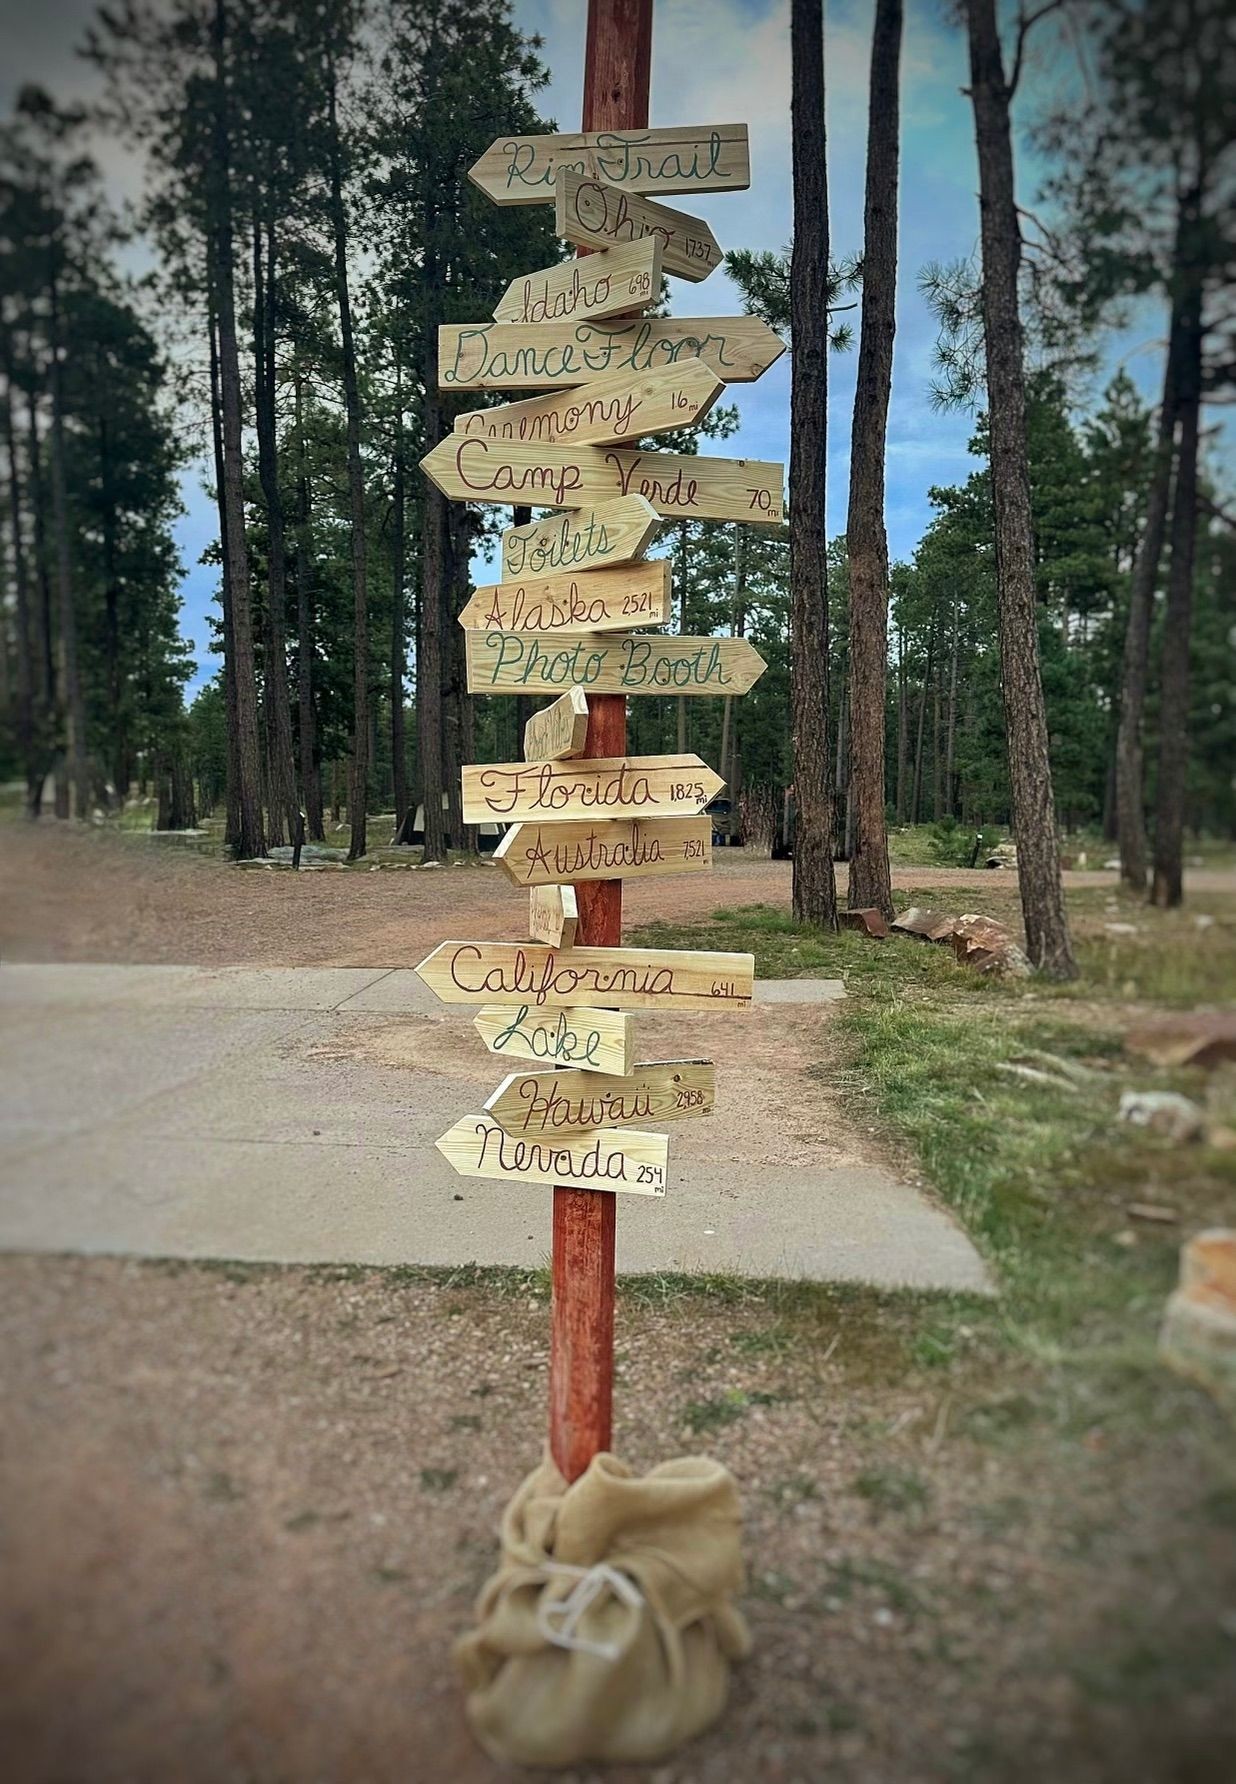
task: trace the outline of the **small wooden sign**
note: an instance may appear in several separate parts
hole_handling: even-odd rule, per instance
[[[713,695],[740,695],[750,690],[767,665],[745,638],[725,638],[601,635],[567,639],[524,633],[468,631],[465,635],[468,692],[553,692],[568,686],[599,693]]]
[[[583,1007],[535,1009],[525,1002],[517,1007],[495,1006],[483,1008],[472,1023],[489,1051],[504,1057],[534,1061],[620,1077],[629,1074],[634,1048],[634,1017],[614,1011]]]
[[[552,324],[476,323],[440,325],[438,333],[438,376],[441,389],[545,390],[587,383],[601,375],[622,372],[639,374],[695,355],[727,383],[756,381],[785,352],[785,342],[758,317],[687,318],[640,317],[610,321]]]
[[[694,754],[643,757],[610,758],[511,764],[467,765],[462,768],[463,821],[468,824],[525,819],[584,820],[598,816],[691,817],[699,814],[726,784]]]
[[[622,819],[564,822],[528,821],[512,825],[494,851],[494,858],[517,887],[711,870],[711,820],[706,817],[686,818]]]
[[[635,1065],[630,1075],[619,1077],[571,1070],[514,1074],[503,1080],[484,1105],[487,1114],[510,1133],[531,1135],[587,1132],[592,1129],[658,1123],[712,1114],[715,1098],[715,1071],[709,1061],[669,1061]]]
[[[621,566],[640,560],[661,529],[660,516],[644,496],[632,494],[569,514],[559,514],[502,532],[502,576],[506,579]]]
[[[668,1138],[660,1134],[600,1129],[575,1139],[534,1139],[516,1138],[487,1117],[468,1116],[458,1122],[436,1142],[437,1148],[460,1176],[550,1184],[574,1188],[664,1196],[667,1182]]]
[[[641,374],[617,373],[549,395],[460,414],[454,422],[454,434],[532,447],[600,445],[627,442],[694,424],[709,411],[724,388],[724,382],[697,357]]]
[[[529,936],[531,940],[553,947],[568,949],[574,945],[578,926],[578,908],[573,885],[555,884],[534,886],[529,891]]]
[[[457,618],[466,630],[516,630],[542,633],[625,630],[640,626],[661,625],[671,618],[671,564],[666,558],[614,568],[487,585],[476,590]]]
[[[526,445],[452,433],[420,460],[420,467],[449,499],[515,505],[529,504],[571,509],[639,494],[664,518],[736,521],[778,526],[783,518],[784,466],[773,462],[626,450],[613,447]]]
[[[559,168],[595,175],[629,191],[664,195],[745,190],[751,183],[747,124],[710,125],[498,138],[469,169],[469,178],[498,205],[523,205],[552,202]]]
[[[588,721],[587,697],[578,687],[573,689],[530,717],[524,728],[524,752],[528,762],[561,760],[579,757],[585,746]]]
[[[699,1010],[749,1006],[753,995],[754,961],[752,954],[606,947],[559,950],[533,944],[447,941],[442,943],[414,969],[441,1002],[462,1004],[525,1005],[538,1010],[547,1005],[585,1005],[626,1009]]]
[[[660,241],[663,270],[697,283],[708,276],[723,259],[723,252],[707,223],[684,212],[631,193],[595,177],[561,169],[556,180],[555,229],[558,236],[576,246],[605,248],[651,237]]]
[[[644,309],[658,299],[661,287],[661,252],[658,238],[648,237],[513,279],[492,313],[496,321],[531,324],[581,320],[627,314]]]

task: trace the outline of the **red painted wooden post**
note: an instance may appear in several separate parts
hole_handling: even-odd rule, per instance
[[[553,1194],[552,1295],[550,1371],[550,1448],[555,1463],[568,1482],[580,1477],[597,1451],[608,1448],[611,1440],[616,1194],[555,1187]],[[648,125],[653,0],[589,0],[582,129],[642,129]],[[622,938],[622,882],[583,882],[576,886],[579,915],[577,945],[619,946]],[[626,748],[626,704],[624,695],[590,695],[585,757],[622,757]]]

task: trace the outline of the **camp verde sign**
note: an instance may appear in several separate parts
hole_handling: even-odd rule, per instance
[[[785,352],[785,344],[761,319],[749,316],[734,318],[636,318],[623,321],[525,325],[513,323],[443,324],[438,329],[438,378],[441,389],[546,389],[581,384],[607,373],[626,372],[639,375],[696,355],[726,382],[756,381]]]
[[[553,202],[557,175],[561,169],[597,176],[628,191],[666,195],[741,190],[750,186],[749,140],[746,124],[711,125],[498,138],[469,169],[469,178],[498,205],[522,205]]]
[[[511,283],[493,311],[494,321],[534,324],[626,314],[648,307],[659,294],[661,281],[661,243],[654,237],[648,237],[517,278]]]
[[[665,623],[671,616],[671,566],[667,559],[611,569],[494,584],[478,588],[457,617],[464,629],[529,631],[542,633],[623,630]]]
[[[637,694],[736,695],[745,693],[763,673],[766,663],[745,639],[609,635],[546,639],[534,633],[466,632],[467,688],[470,693],[511,692],[555,692],[567,686],[600,692]]]
[[[525,1004],[534,1009],[553,1004],[612,1006],[619,1009],[710,1009],[751,1004],[755,964],[751,954],[695,951],[578,947],[563,951],[533,944],[449,942],[444,942],[416,967],[416,972],[440,1000],[449,1003]]]

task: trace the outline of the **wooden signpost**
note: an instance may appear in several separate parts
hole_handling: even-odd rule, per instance
[[[465,636],[468,691],[473,693],[510,692],[552,692],[565,687],[580,687],[590,692],[635,694],[740,695],[750,690],[767,665],[746,639],[614,634],[547,638],[538,634],[470,631]]]
[[[586,696],[580,689],[574,688],[548,706],[532,716],[525,725],[524,738],[525,757],[530,762],[577,758],[585,748],[589,716]]]
[[[527,818],[552,818],[565,821],[586,819],[597,816],[680,817],[698,815],[726,784],[694,754],[670,756],[465,766],[462,770],[463,820],[468,824]]]
[[[459,1121],[435,1143],[460,1176],[560,1185],[586,1190],[624,1191],[649,1196],[662,1196],[666,1193],[668,1142],[664,1134],[598,1129],[576,1138],[518,1138],[487,1117],[468,1116]]]
[[[528,886],[703,871],[711,869],[711,820],[706,817],[657,819],[604,819],[581,822],[527,821],[512,825],[494,851],[494,858],[517,886]]]
[[[616,1127],[689,1118],[712,1114],[715,1100],[715,1073],[711,1061],[662,1061],[637,1066],[621,1077],[574,1070],[514,1074],[506,1078],[484,1103],[485,1112],[509,1132],[517,1134],[580,1133],[599,1127]]]
[[[574,321],[626,314],[644,309],[659,297],[661,282],[660,242],[652,236],[592,255],[587,262],[569,261],[513,280],[493,311],[495,321],[536,324],[554,321]]]
[[[563,168],[596,176],[632,192],[664,195],[742,190],[750,185],[748,130],[745,123],[633,130],[597,130],[583,133],[498,138],[469,170],[469,178],[498,205],[524,205],[553,202],[557,173]]]
[[[640,559],[660,531],[661,521],[656,509],[640,494],[629,494],[571,514],[558,514],[505,531],[502,536],[503,578],[541,577],[556,573],[628,565]]]
[[[576,446],[614,444],[691,426],[709,411],[724,388],[724,382],[701,360],[693,357],[633,377],[626,373],[610,374],[580,386],[514,403],[463,412],[455,420],[453,433],[533,447],[565,445]]]
[[[696,355],[728,383],[756,381],[785,351],[785,342],[759,317],[639,318],[614,321],[528,325],[509,323],[443,324],[438,329],[438,376],[440,388],[450,391],[470,389],[545,390],[587,383],[602,375],[623,371],[637,375]]]
[[[596,177],[561,168],[556,176],[555,225],[557,235],[577,246],[607,248],[650,237],[660,242],[663,270],[695,282],[705,279],[724,258],[715,237],[706,222],[673,208],[636,195]]]
[[[669,560],[661,559],[602,570],[513,581],[478,588],[458,615],[459,623],[467,630],[514,630],[540,633],[627,630],[639,626],[663,624],[671,618],[671,568]]]
[[[442,943],[414,970],[441,1001],[451,1004],[527,1005],[536,1011],[548,1006],[581,1004],[619,1009],[694,1010],[747,1006],[753,998],[754,956],[742,953],[577,946],[563,950],[532,944],[446,941]]]
[[[625,1078],[632,1068],[634,1049],[634,1018],[620,1012],[582,1007],[553,1007],[536,1009],[527,1003],[516,1006],[485,1006],[472,1023],[489,1051],[506,1058],[528,1060]]]
[[[613,447],[526,445],[507,440],[452,433],[421,460],[421,467],[449,499],[517,505],[535,504],[569,509],[635,495],[643,496],[663,518],[733,520],[769,525],[782,523],[784,466],[771,462],[626,450]]]
[[[547,886],[532,886],[529,896],[529,936],[531,940],[556,948],[569,949],[574,945],[578,927],[578,905],[573,885],[552,884]]]

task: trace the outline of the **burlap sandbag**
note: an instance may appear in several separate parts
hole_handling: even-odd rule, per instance
[[[549,1458],[523,1482],[503,1515],[501,1564],[478,1600],[478,1627],[456,1643],[455,1660],[466,1687],[468,1720],[482,1745],[493,1758],[518,1765],[563,1766],[585,1761],[636,1762],[664,1757],[708,1726],[724,1707],[730,1663],[749,1652],[749,1634],[730,1597],[743,1585],[737,1483],[723,1466],[705,1458],[681,1458],[660,1465],[639,1479],[613,1455],[601,1453],[570,1487]]]

